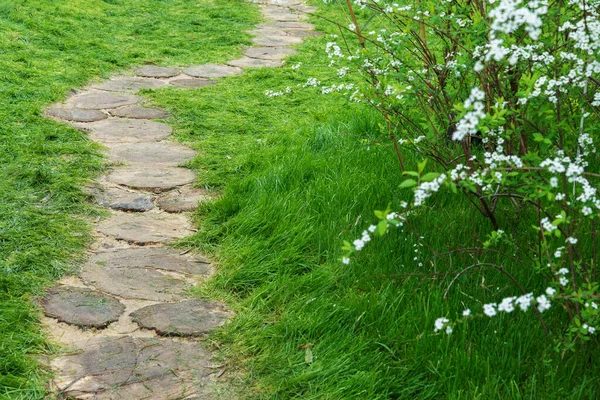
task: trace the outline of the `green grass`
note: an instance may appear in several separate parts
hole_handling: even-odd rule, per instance
[[[216,336],[226,358],[244,374],[238,383],[243,397],[279,399],[554,399],[597,399],[600,375],[597,342],[592,342],[582,354],[558,354],[532,314],[515,313],[491,319],[478,319],[457,328],[452,336],[433,334],[433,321],[440,316],[455,318],[467,307],[480,311],[483,303],[519,293],[506,277],[490,269],[461,276],[453,285],[445,302],[442,296],[457,271],[473,263],[469,253],[435,256],[425,244],[441,250],[462,247],[490,231],[486,221],[461,199],[440,195],[433,198],[428,208],[411,220],[416,233],[401,229],[367,246],[349,266],[340,263],[342,239],[354,239],[374,220],[373,209],[384,209],[390,201],[396,205],[410,194],[396,187],[403,178],[391,149],[380,143],[379,117],[365,106],[349,103],[340,95],[321,96],[315,88],[298,89],[309,77],[319,77],[324,83],[333,82],[323,50],[328,38],[315,38],[300,47],[300,54],[289,58],[288,65],[303,62],[298,72],[288,68],[250,71],[239,77],[224,79],[217,86],[187,91],[162,89],[150,95],[158,105],[171,109],[177,138],[202,152],[192,165],[199,173],[201,184],[222,191],[222,198],[197,212],[200,233],[184,241],[215,256],[221,268],[208,288],[197,288],[197,295],[223,298],[237,310],[237,317]],[[480,259],[504,264],[505,268],[519,278],[528,289],[540,293],[544,284],[514,259],[531,259],[528,213],[517,219],[506,218],[500,222],[507,233],[521,238],[522,247],[501,249],[506,254],[479,255]],[[553,335],[560,331],[563,311],[556,306],[544,314]],[[290,85],[294,93],[274,99],[264,95],[265,90],[283,90]],[[307,348],[311,348],[312,362],[307,364]],[[330,18],[336,15],[333,9],[324,10]]]
[[[89,240],[90,221],[98,214],[87,202],[81,186],[103,169],[97,146],[81,133],[62,124],[43,118],[42,111],[47,105],[64,99],[68,91],[133,65],[148,63],[177,66],[223,61],[238,56],[241,45],[249,44],[249,37],[241,32],[259,20],[255,7],[238,1],[154,0],[114,0],[94,1],[68,0],[0,0],[0,143],[0,338],[0,398],[42,398],[47,375],[35,359],[49,348],[38,326],[38,310],[32,305],[31,297],[40,294],[44,287],[75,266]]]

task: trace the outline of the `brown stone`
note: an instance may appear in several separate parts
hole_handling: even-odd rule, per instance
[[[251,48],[248,48],[245,53],[245,56],[253,58],[256,58],[268,60],[279,60],[284,58],[289,55],[296,54],[295,50],[287,48],[263,47],[255,47]]]
[[[201,78],[205,78],[209,79],[218,78],[236,75],[240,74],[242,70],[240,68],[232,67],[227,65],[211,64],[203,64],[205,65],[193,66],[189,67],[184,70],[184,73],[190,76]]]
[[[178,188],[168,192],[160,196],[157,201],[160,208],[165,211],[177,213],[178,212],[192,211],[197,208],[199,202],[207,201],[210,197],[207,192],[199,189],[188,187],[184,187],[182,188]]]
[[[125,248],[108,251],[97,252],[91,255],[88,261],[88,265],[96,265],[106,268],[114,268],[127,267],[153,269],[157,269],[176,272],[189,275],[207,275],[211,273],[210,261],[206,258],[198,255],[190,256],[186,254],[182,255],[180,250],[166,247],[150,247],[146,246],[142,247]]]
[[[228,62],[228,64],[236,67],[243,68],[253,68],[274,67],[279,67],[283,65],[283,62],[279,60],[270,60],[255,58],[246,57],[242,57],[242,58]]]
[[[71,97],[66,104],[75,108],[90,110],[90,109],[95,110],[115,108],[123,106],[136,104],[141,100],[137,97],[129,94],[122,94],[102,92],[88,92]]]
[[[180,238],[184,237],[190,233],[189,220],[183,215],[177,214],[155,213],[148,212],[132,214],[133,213],[115,212],[110,218],[99,223],[97,227],[97,231],[109,236],[132,243],[143,245],[161,243],[167,243]]]
[[[160,109],[153,108],[149,108],[137,105],[128,106],[109,111],[111,115],[116,117],[138,119],[160,119],[167,118],[171,115],[165,111]]]
[[[132,400],[150,399],[155,400],[166,400],[199,398],[206,399],[207,388],[210,384],[209,374],[216,372],[210,368],[211,357],[204,348],[196,343],[164,339],[123,337],[119,338],[95,338],[72,344],[76,350],[54,360],[52,365],[57,372],[54,378],[54,383],[58,390],[60,398],[111,400],[123,399]]]
[[[143,212],[148,211],[154,208],[152,197],[146,194],[119,187],[106,187],[98,185],[87,189],[87,192],[93,197],[95,202],[100,205],[105,207],[109,207],[116,210],[138,212]]]
[[[87,328],[103,328],[112,322],[117,321],[119,317],[125,311],[125,306],[116,299],[112,297],[90,289],[84,288],[64,286],[54,287],[49,289],[47,294],[41,299],[41,305],[46,315],[57,319],[62,322],[69,324]]]
[[[170,85],[172,85],[181,88],[197,88],[214,85],[216,82],[211,80],[197,79],[177,79],[170,81]]]
[[[316,37],[323,36],[323,33],[318,31],[302,30],[290,30],[287,32],[290,36],[300,38],[312,37]]]
[[[110,182],[136,189],[146,190],[158,193],[191,183],[195,180],[195,174],[191,170],[182,168],[163,166],[154,167],[151,165],[134,165],[126,167],[118,167],[106,177],[109,182]]]
[[[155,330],[159,335],[168,336],[198,336],[206,334],[218,327],[224,324],[231,315],[222,303],[202,300],[191,300],[182,302],[151,305],[138,310],[130,314],[133,320],[143,328]]]
[[[260,46],[269,47],[283,47],[295,44],[299,44],[302,43],[302,39],[290,36],[260,36],[252,39],[252,41]]]
[[[78,122],[90,122],[99,121],[108,118],[108,115],[99,110],[91,110],[72,108],[51,107],[47,110],[47,114],[52,117],[64,120]]]
[[[300,29],[309,30],[314,30],[315,26],[313,24],[305,22],[270,22],[266,23],[257,25],[258,28],[270,28],[284,30],[296,29],[296,30]]]
[[[115,77],[95,85],[91,88],[114,92],[126,92],[135,93],[142,89],[155,89],[166,86],[166,83],[155,79],[136,77]]]
[[[194,158],[196,152],[188,147],[174,143],[162,141],[164,142],[132,143],[128,143],[112,144],[108,151],[108,159],[112,162],[123,162],[129,164],[144,164],[149,165],[166,164],[177,165]]]
[[[148,65],[137,68],[135,71],[136,75],[140,77],[157,78],[168,78],[176,76],[180,74],[180,70],[173,68],[165,67]]]
[[[96,141],[104,144],[113,143],[123,143],[142,142],[157,141],[167,138],[172,132],[172,128],[166,124],[154,121],[124,118],[113,118],[107,120],[90,123],[85,128],[91,132],[91,138]]]

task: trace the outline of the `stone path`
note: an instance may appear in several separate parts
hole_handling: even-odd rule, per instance
[[[224,365],[215,365],[210,353],[198,340],[230,319],[234,315],[224,304],[214,301],[188,299],[185,290],[213,273],[211,262],[202,256],[186,254],[164,245],[189,235],[193,230],[187,213],[211,195],[194,187],[195,173],[179,165],[195,157],[195,151],[169,140],[173,128],[157,120],[170,116],[163,110],[146,107],[136,91],[163,87],[196,88],[216,84],[215,79],[241,74],[244,68],[275,67],[282,65],[282,59],[296,51],[288,47],[302,42],[302,38],[318,34],[310,23],[302,22],[304,15],[316,10],[296,0],[279,0],[276,5],[261,1],[261,11],[267,21],[253,29],[255,47],[247,49],[243,57],[223,65],[208,64],[177,68],[149,65],[135,69],[132,76],[117,76],[81,90],[62,104],[56,104],[46,110],[48,117],[67,122],[88,133],[91,139],[105,146],[107,160],[115,164],[108,174],[98,179],[87,190],[97,204],[110,208],[111,216],[96,225],[96,241],[89,250],[89,258],[78,276],[65,277],[39,301],[46,315],[43,319],[50,336],[68,350],[50,362],[55,374],[51,388],[57,398],[92,399],[216,399],[215,381],[226,371]]]

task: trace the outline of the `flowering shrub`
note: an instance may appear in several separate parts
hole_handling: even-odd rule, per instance
[[[546,0],[511,0],[419,1],[400,4],[381,0],[347,0],[348,21],[340,26],[342,34],[326,45],[327,55],[341,82],[330,83],[311,80],[306,86],[321,86],[323,93],[343,91],[353,100],[367,103],[378,110],[386,121],[381,134],[388,139],[407,178],[399,187],[413,190],[412,200],[376,214],[380,222],[365,230],[359,239],[345,243],[342,261],[347,264],[375,236],[382,236],[392,227],[404,228],[411,216],[426,206],[429,198],[441,191],[463,195],[489,221],[490,231],[486,240],[475,244],[484,252],[504,243],[519,244],[518,240],[504,233],[497,211],[508,204],[518,213],[530,208],[536,216],[533,228],[537,242],[530,269],[548,281],[544,293],[535,294],[527,290],[501,265],[480,260],[460,271],[457,276],[472,268],[494,268],[508,277],[520,293],[483,306],[482,314],[466,309],[458,319],[438,318],[433,329],[451,334],[457,323],[476,317],[492,317],[517,310],[535,312],[542,325],[544,311],[556,306],[565,308],[569,323],[562,342],[569,349],[578,341],[588,341],[600,324],[597,302],[598,292],[595,222],[599,214],[600,202],[595,185],[600,175],[591,171],[599,165],[593,138],[598,132],[600,53],[600,0],[570,0],[550,3]],[[413,167],[407,163],[407,153],[423,160]],[[345,80],[352,75],[361,77],[349,84]]]

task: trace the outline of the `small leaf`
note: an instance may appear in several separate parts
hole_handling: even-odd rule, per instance
[[[429,182],[432,181],[440,176],[440,173],[434,172],[431,172],[427,173],[421,177],[421,181],[425,182]]]
[[[386,219],[382,219],[377,225],[375,232],[375,234],[379,236],[383,236],[386,232],[387,230],[388,222]]]
[[[374,212],[375,216],[379,219],[381,219],[385,218],[386,215],[384,211],[376,210]]]
[[[305,352],[305,362],[307,365],[311,365],[313,361],[313,356],[312,351],[310,347],[306,347]]]
[[[418,171],[420,175],[424,170],[426,166],[427,162],[427,159],[424,159],[424,160],[418,163]]]
[[[405,171],[404,170],[403,175],[407,175],[417,177],[419,176],[419,173],[414,171]]]
[[[406,179],[408,180],[404,180],[399,186],[399,188],[408,188],[413,187],[417,185],[417,183],[415,180],[411,179]]]

